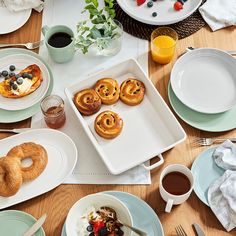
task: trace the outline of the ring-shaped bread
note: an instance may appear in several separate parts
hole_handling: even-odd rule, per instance
[[[48,157],[47,152],[44,147],[38,144],[31,142],[26,142],[12,148],[7,154],[7,159],[12,157],[17,160],[20,167],[23,181],[29,181],[34,179],[38,177],[44,170],[45,169],[48,162]],[[21,161],[28,158],[32,159],[32,163],[31,165],[26,167],[22,166]]]
[[[16,194],[21,186],[23,181],[22,178],[21,171],[20,167],[18,163],[14,157],[12,158],[11,158],[4,157],[0,158],[0,196],[7,197],[11,196]]]
[[[111,78],[103,78],[99,80],[95,83],[94,89],[97,93],[101,99],[103,104],[110,105],[115,103],[118,101],[119,97],[120,90],[119,85],[117,81]]]

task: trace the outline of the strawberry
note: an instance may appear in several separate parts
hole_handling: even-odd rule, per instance
[[[178,11],[182,9],[183,9],[183,4],[182,3],[177,1],[176,3],[175,1],[174,8],[177,12]]]
[[[93,224],[93,228],[95,235],[96,235],[101,228],[105,226],[105,225],[104,221],[100,220],[96,221],[95,220]]]
[[[139,6],[145,3],[147,1],[145,0],[136,0],[137,5]]]

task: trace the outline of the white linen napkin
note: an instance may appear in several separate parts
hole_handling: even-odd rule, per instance
[[[223,175],[223,176],[218,179],[209,187],[208,194],[208,201],[211,208],[214,213],[223,226],[227,231],[230,231],[236,227],[236,171],[227,170]]]
[[[24,10],[33,8],[35,10],[39,12],[41,12],[43,8],[44,4],[44,2],[40,0],[3,0],[4,3],[7,8],[11,11],[15,12]]]
[[[200,7],[199,11],[204,19],[213,31],[215,31],[222,28],[233,25],[236,25],[236,0],[207,0],[207,2]]]
[[[216,148],[212,155],[215,162],[218,166],[226,170],[236,170],[236,147],[230,140],[226,140],[226,141]]]

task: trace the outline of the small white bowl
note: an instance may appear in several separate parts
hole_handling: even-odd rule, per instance
[[[133,222],[132,217],[128,209],[120,200],[113,196],[106,194],[99,193],[95,194],[92,194],[85,197],[76,202],[72,207],[69,212],[66,219],[66,231],[67,235],[72,236],[78,236],[78,225],[80,220],[83,215],[87,213],[90,208],[94,207],[97,211],[100,207],[105,206],[110,207],[114,209],[116,211],[118,219],[127,224],[132,226]],[[131,231],[126,227],[122,227],[122,231],[123,231],[125,236],[131,236]]]

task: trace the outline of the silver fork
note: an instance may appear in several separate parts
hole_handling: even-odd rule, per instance
[[[236,142],[236,138],[198,138],[198,137],[194,139],[193,144],[197,144],[203,146],[209,146],[215,143],[220,143],[226,140],[227,139],[231,141],[232,142]]]
[[[189,236],[187,234],[181,225],[177,225],[179,226],[175,227],[175,230],[178,236]]]
[[[43,40],[36,42],[21,43],[11,44],[0,44],[0,48],[7,47],[21,46],[25,47],[29,49],[35,49],[39,47],[43,44]]]

